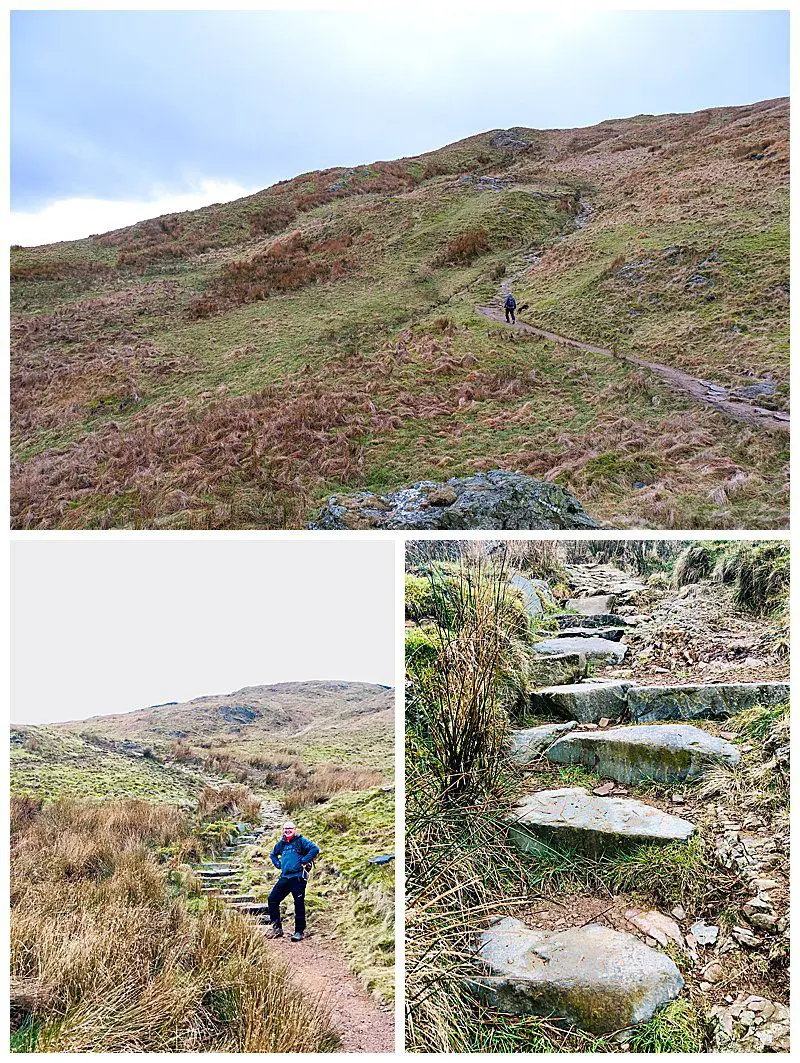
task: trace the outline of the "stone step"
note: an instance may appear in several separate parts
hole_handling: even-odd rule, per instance
[[[574,613],[589,615],[613,614],[616,597],[612,594],[607,595],[594,595],[572,598],[567,601],[566,609]]]
[[[584,723],[595,723],[604,718],[615,720],[626,717],[627,711],[627,690],[632,685],[630,681],[606,682],[589,680],[582,682],[541,688],[529,694],[530,711],[537,714],[569,719]]]
[[[511,731],[511,747],[509,753],[510,759],[517,764],[524,765],[533,761],[545,751],[558,737],[577,726],[575,720],[564,723],[551,723],[527,729]]]
[[[555,633],[555,637],[566,638],[604,638],[613,641],[620,641],[626,633],[626,629],[619,627],[571,627],[559,629],[559,632]]]
[[[557,623],[560,629],[566,629],[574,627],[578,622],[582,628],[624,627],[630,626],[622,616],[610,613],[593,615],[569,613],[560,613],[552,617]]]
[[[587,673],[587,662],[584,654],[571,653],[535,654],[531,652],[529,656],[527,683],[530,689],[580,681]]]
[[[509,819],[509,838],[520,850],[536,855],[541,853],[541,841],[553,838],[576,844],[594,856],[606,849],[633,844],[666,844],[686,841],[695,831],[690,822],[632,798],[595,796],[582,786],[537,792],[522,799],[512,808]]]
[[[770,708],[789,699],[789,683],[775,682],[752,683],[692,684],[668,686],[632,687],[628,693],[630,718],[637,722],[704,719],[722,719],[758,705]]]
[[[594,924],[559,932],[532,930],[514,918],[501,918],[481,934],[477,959],[481,973],[472,980],[482,998],[503,1013],[562,1019],[594,1034],[608,1034],[649,1020],[657,1009],[679,995],[685,983],[674,961],[630,934]]]
[[[268,905],[265,903],[243,903],[241,904],[231,904],[232,908],[244,914],[256,916],[264,916],[268,915]]]
[[[645,782],[671,783],[697,780],[713,763],[737,764],[741,754],[731,743],[692,726],[683,724],[655,724],[627,726],[597,731],[574,731],[558,739],[547,751],[546,756],[551,762],[563,764],[580,764],[604,777],[626,784]]]
[[[233,894],[229,895],[223,895],[223,899],[227,902],[235,906],[245,904],[256,904],[255,899],[252,895],[246,894]]]
[[[533,644],[531,648],[534,653],[542,655],[548,654],[578,653],[588,657],[610,660],[615,662],[624,660],[628,647],[624,642],[614,642],[610,640],[596,637],[586,637],[574,638],[554,637]]]

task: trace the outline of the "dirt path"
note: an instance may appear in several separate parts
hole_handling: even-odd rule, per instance
[[[331,1011],[332,1022],[342,1041],[341,1052],[374,1053],[394,1052],[394,1020],[393,1011],[378,1004],[355,980],[344,961],[321,933],[312,931],[302,942],[292,943],[288,935],[280,939],[272,939],[269,928],[265,927],[264,932],[270,948],[284,962],[288,964],[291,978],[307,997],[319,1001]]]
[[[290,930],[283,938],[275,939],[269,926],[263,924],[267,917],[266,906],[244,891],[241,855],[252,846],[260,846],[265,835],[273,835],[285,816],[279,801],[265,798],[261,804],[261,825],[250,831],[243,831],[222,853],[218,861],[196,865],[195,870],[204,891],[259,922],[269,950],[286,965],[290,977],[306,999],[318,1001],[330,1011],[332,1024],[340,1036],[342,1052],[376,1053],[394,1051],[394,1012],[390,1007],[383,1007],[362,988],[339,952],[336,941],[312,924],[307,939],[297,943],[290,942]],[[286,912],[291,927],[291,901]]]
[[[618,359],[656,373],[672,388],[691,397],[730,418],[751,425],[773,431],[790,432],[790,414],[779,411],[774,411],[732,398],[724,388],[692,376],[675,368],[647,361],[632,355],[619,354],[609,349],[599,347],[536,327],[518,320],[515,327],[549,340],[574,347],[595,354]],[[504,310],[496,306],[484,306],[476,308],[482,315],[494,321],[505,324]]]

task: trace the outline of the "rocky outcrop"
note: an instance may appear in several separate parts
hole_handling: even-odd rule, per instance
[[[540,654],[550,654],[573,653],[582,654],[588,657],[603,659],[613,662],[623,661],[628,649],[626,643],[613,641],[594,636],[584,637],[566,637],[562,636],[544,640],[534,644],[531,648],[533,653]]]
[[[658,1008],[678,996],[685,983],[675,963],[669,957],[641,942],[635,936],[595,924],[559,932],[531,930],[516,919],[502,918],[481,934],[477,957],[481,972],[473,981],[480,996],[502,1012],[519,1015],[534,1015],[562,1019],[594,1034],[610,1033],[649,1020]]]
[[[789,700],[789,684],[777,682],[758,683],[702,684],[671,686],[633,687],[628,694],[630,718],[637,722],[703,719],[723,719],[756,705],[771,707]]]
[[[697,780],[711,764],[721,762],[736,764],[740,758],[739,750],[729,742],[688,725],[657,725],[620,727],[602,731],[576,731],[560,738],[547,752],[548,760],[563,764],[580,764],[607,778],[626,784],[645,782],[661,782],[668,783]]]
[[[663,844],[686,841],[694,831],[692,823],[639,801],[624,797],[597,797],[581,786],[537,792],[524,798],[512,808],[509,820],[509,839],[522,851],[537,854],[541,851],[540,840],[555,836],[594,854],[604,849],[633,844]]]
[[[602,719],[617,720],[625,715],[627,704],[626,696],[630,681],[605,682],[588,680],[583,682],[550,686],[531,692],[529,696],[530,711],[539,714],[552,714],[559,718],[565,718],[583,723],[596,723]]]
[[[592,529],[599,526],[584,510],[576,498],[559,485],[536,480],[522,473],[494,470],[472,476],[450,479],[446,483],[426,481],[380,495],[368,492],[331,497],[311,528],[329,530],[383,529],[388,530],[475,530]]]
[[[512,731],[511,738],[510,758],[516,764],[525,765],[533,761],[539,756],[560,736],[577,726],[576,722],[572,721],[564,723],[557,723],[547,724],[527,729]]]

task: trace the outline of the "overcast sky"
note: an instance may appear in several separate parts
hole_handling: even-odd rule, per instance
[[[256,541],[154,541],[13,542],[12,549],[12,722],[40,724],[132,710],[153,704],[233,691],[246,686],[316,679],[394,684],[393,549],[392,542]]]
[[[787,12],[590,12],[563,5],[561,12],[471,11],[308,12],[18,11],[12,14],[12,240],[25,244],[84,236],[146,217],[237,197],[309,170],[412,155],[487,129],[517,125],[543,128],[583,126],[609,118],[747,103],[789,94]]]

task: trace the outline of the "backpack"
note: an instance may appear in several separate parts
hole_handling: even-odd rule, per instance
[[[513,296],[509,295],[506,299],[504,305],[505,309],[516,309],[516,302]]]

